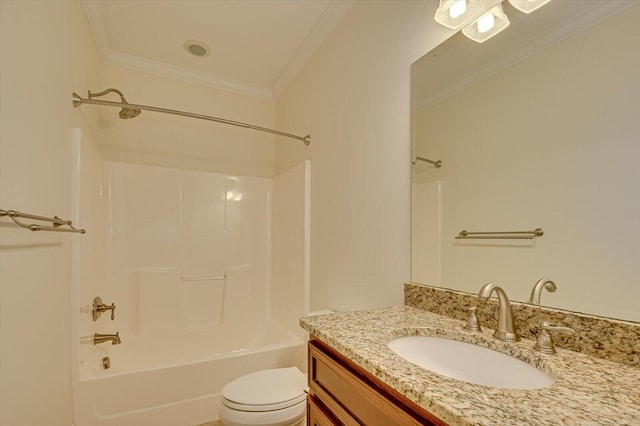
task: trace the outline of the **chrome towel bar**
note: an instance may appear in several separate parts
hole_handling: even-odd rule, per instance
[[[0,216],[9,216],[18,226],[35,231],[50,231],[61,232],[86,233],[86,229],[78,229],[72,226],[72,221],[62,219],[56,216],[52,217],[47,217],[23,213],[13,210],[4,210],[0,209]],[[52,222],[54,226],[50,226],[35,224],[27,224],[18,220],[18,218],[22,218],[27,219],[46,222]],[[67,226],[70,228],[63,228],[63,226]]]
[[[454,239],[531,239],[542,236],[544,233],[540,227],[532,231],[510,231],[488,232],[472,232],[465,230],[460,231],[458,235]]]

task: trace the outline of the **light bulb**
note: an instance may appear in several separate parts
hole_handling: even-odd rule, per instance
[[[459,17],[465,13],[467,9],[466,2],[466,0],[459,0],[449,8],[449,16],[453,19],[455,19]]]
[[[485,33],[493,28],[494,26],[495,21],[493,13],[489,13],[479,19],[477,22],[478,31],[481,33]]]

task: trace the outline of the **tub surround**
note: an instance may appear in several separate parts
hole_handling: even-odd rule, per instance
[[[522,341],[515,343],[500,342],[490,336],[494,332],[487,327],[481,332],[468,332],[463,329],[464,321],[447,317],[406,305],[361,311],[337,313],[300,319],[300,324],[307,331],[372,375],[447,423],[454,425],[493,424],[564,424],[568,425],[587,424],[639,424],[640,417],[640,369],[560,348],[556,355],[546,355],[533,351],[534,340],[525,335]],[[516,356],[545,371],[554,378],[555,383],[549,387],[537,390],[518,390],[500,389],[466,383],[425,370],[397,356],[386,345],[391,338],[404,335],[441,335],[474,343]]]
[[[536,306],[512,301],[512,309],[518,333],[524,338],[534,339],[538,336],[543,321],[547,321],[552,325],[571,327],[576,333],[569,336],[554,333],[553,337],[556,347],[578,352],[635,367],[640,369],[640,323],[630,322],[552,308]],[[477,295],[438,287],[406,283],[404,290],[405,304],[430,312],[456,319],[466,321],[468,314],[468,308],[479,305]],[[498,302],[496,297],[479,306],[477,312],[481,327],[495,329],[498,315]]]

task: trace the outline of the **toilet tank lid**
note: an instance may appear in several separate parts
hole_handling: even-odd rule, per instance
[[[269,405],[276,404],[291,400],[304,394],[304,390],[306,386],[306,377],[297,367],[291,367],[287,368],[283,368],[263,370],[248,374],[232,381],[223,387],[222,392],[223,397],[235,403],[247,405]]]

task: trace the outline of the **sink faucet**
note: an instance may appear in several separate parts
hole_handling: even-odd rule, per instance
[[[93,344],[95,345],[109,341],[111,341],[112,345],[116,345],[121,343],[121,339],[119,337],[119,332],[116,332],[116,334],[103,334],[95,333],[93,339]]]
[[[529,304],[540,305],[540,301],[542,290],[543,288],[550,292],[555,292],[557,288],[554,282],[546,278],[543,278],[537,281],[532,290],[530,296],[529,300]]]
[[[478,297],[482,300],[485,300],[491,297],[491,294],[495,291],[499,300],[499,310],[498,325],[493,336],[499,340],[508,341],[519,341],[520,338],[515,328],[510,300],[502,288],[493,283],[488,283],[481,287],[478,293]]]

